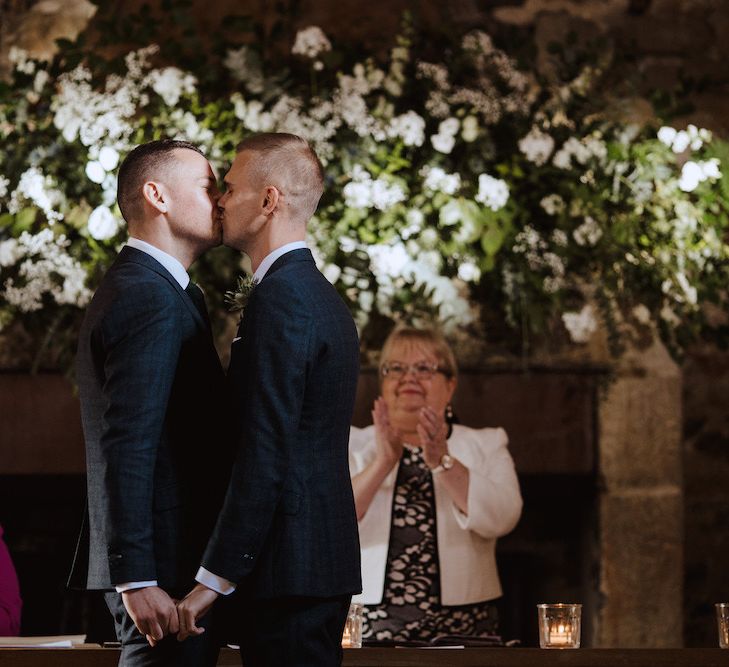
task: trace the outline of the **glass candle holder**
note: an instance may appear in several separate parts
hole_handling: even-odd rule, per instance
[[[540,647],[544,649],[575,649],[580,647],[581,623],[581,604],[569,604],[558,603],[554,604],[537,604],[538,612]]]
[[[719,647],[723,649],[729,648],[729,603],[717,603],[715,605],[717,620]]]
[[[362,648],[363,611],[363,605],[360,603],[351,603],[344,629],[342,639],[342,648]]]

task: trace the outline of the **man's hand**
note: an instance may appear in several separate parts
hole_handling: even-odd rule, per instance
[[[122,600],[127,611],[141,634],[145,636],[151,646],[155,646],[165,635],[177,633],[179,628],[177,610],[174,602],[167,593],[160,588],[155,586],[129,590],[122,593]]]
[[[196,636],[202,634],[206,629],[196,626],[196,622],[207,613],[218,598],[219,594],[203,585],[198,583],[186,597],[178,604],[177,609],[179,624],[178,642],[186,639],[190,636]]]

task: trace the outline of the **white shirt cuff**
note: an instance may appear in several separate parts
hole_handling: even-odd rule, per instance
[[[141,588],[158,586],[158,582],[155,580],[149,580],[151,581],[130,582],[124,583],[116,586],[116,591],[120,593],[132,590]]]
[[[229,581],[210,572],[203,567],[200,567],[195,578],[197,582],[222,595],[228,595],[236,590],[236,585]]]

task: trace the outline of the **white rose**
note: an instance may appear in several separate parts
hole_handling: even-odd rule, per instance
[[[427,228],[421,233],[420,238],[421,244],[426,247],[430,247],[434,246],[437,242],[439,237],[437,231],[431,228]]]
[[[22,254],[22,251],[20,251],[18,242],[15,238],[11,238],[4,241],[0,242],[0,267],[7,267],[12,265],[19,259]]]
[[[372,204],[371,184],[352,181],[344,186],[343,191],[346,206],[352,208],[369,208]]]
[[[665,145],[670,148],[672,147],[674,140],[676,136],[677,132],[674,128],[668,126],[664,126],[659,129],[657,135],[658,139]]]
[[[119,220],[114,216],[109,208],[105,206],[98,206],[91,214],[88,221],[88,230],[90,235],[97,240],[107,240],[115,236],[119,230],[120,226]]]
[[[494,211],[497,211],[504,207],[509,198],[509,188],[505,181],[490,176],[482,173],[479,177],[479,190],[475,197],[476,200],[484,204]]]
[[[118,164],[120,156],[118,152],[113,147],[105,146],[99,151],[98,161],[107,172],[112,171]]]
[[[704,178],[715,179],[721,178],[720,163],[719,159],[715,158],[712,158],[707,161],[703,162],[700,164]]]
[[[437,134],[432,136],[431,137],[431,142],[436,151],[446,154],[450,154],[455,144],[455,135],[445,135]]]
[[[322,272],[324,276],[330,283],[335,284],[341,274],[341,269],[339,266],[332,264],[327,264],[324,268]]]
[[[449,135],[453,136],[457,133],[460,126],[460,123],[458,119],[453,117],[443,120],[439,125],[438,134],[443,135]]]
[[[459,222],[461,217],[461,212],[458,204],[455,200],[451,200],[440,209],[439,215],[440,223],[443,225],[448,226],[453,225]]]
[[[93,182],[99,184],[103,183],[106,176],[106,171],[99,161],[89,161],[86,166],[85,171],[88,178]]]
[[[406,220],[408,223],[410,225],[418,227],[422,226],[424,219],[424,214],[418,209],[409,209],[406,215]]]
[[[470,262],[465,262],[459,266],[458,271],[458,275],[460,279],[466,282],[476,282],[480,277],[480,270],[474,263]]]
[[[689,146],[691,142],[691,139],[688,133],[684,131],[679,131],[676,135],[673,142],[672,146],[672,150],[676,153],[681,153],[685,151]]]
[[[679,188],[685,192],[692,192],[704,179],[704,174],[700,165],[692,161],[688,161],[683,165],[679,182]]]

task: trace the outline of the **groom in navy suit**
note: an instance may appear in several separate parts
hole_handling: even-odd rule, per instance
[[[180,639],[201,632],[196,624],[219,595],[228,595],[237,587],[246,590],[236,624],[243,663],[248,667],[328,667],[342,664],[341,638],[352,594],[361,591],[358,531],[348,465],[348,440],[358,375],[358,338],[351,315],[335,289],[322,276],[304,242],[307,222],[314,213],[323,190],[323,170],[314,152],[304,140],[291,134],[262,134],[244,140],[225,179],[227,191],[220,200],[224,243],[250,255],[257,285],[252,291],[232,347],[228,379],[237,430],[237,455],[224,505],[196,578],[199,583],[180,605]]]
[[[217,650],[212,632],[181,644],[172,636],[179,629],[175,601],[189,590],[221,505],[232,461],[230,439],[225,428],[225,379],[212,339],[202,292],[190,280],[186,270],[203,251],[221,243],[221,229],[217,206],[219,194],[211,165],[194,145],[166,139],[139,146],[126,157],[118,174],[118,202],[131,236],[102,281],[88,309],[78,340],[77,373],[87,457],[88,487],[88,513],[71,580],[82,579],[85,588],[104,590],[122,648],[121,666],[128,667],[155,665],[173,667],[215,665]]]

